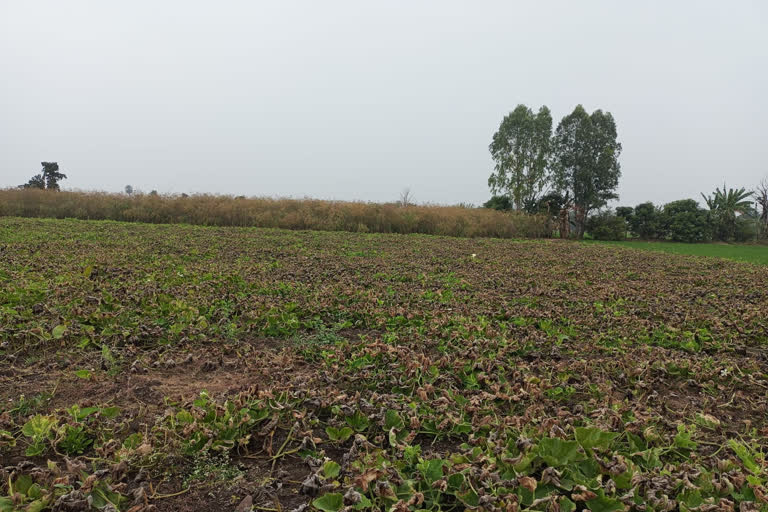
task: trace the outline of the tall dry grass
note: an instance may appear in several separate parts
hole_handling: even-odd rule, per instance
[[[468,208],[457,206],[412,206],[402,207],[394,203],[365,203],[303,199],[239,198],[217,195],[170,196],[149,194],[128,195],[97,192],[58,192],[30,189],[0,189],[0,216],[68,218],[155,223],[183,223],[214,226],[247,226],[289,229],[392,233],[417,233],[466,237],[531,238],[551,236],[551,227],[546,217],[515,213],[507,213],[481,208]]]

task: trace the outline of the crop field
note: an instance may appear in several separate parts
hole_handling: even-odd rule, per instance
[[[768,509],[768,266],[557,240],[463,239],[429,236],[202,227],[0,217],[0,511],[225,511],[482,510],[568,512],[575,511],[755,511]]]

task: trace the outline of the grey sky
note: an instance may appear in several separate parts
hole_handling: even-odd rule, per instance
[[[720,184],[750,187],[768,174],[768,6],[764,1],[554,2],[353,1],[65,1],[0,0],[0,187],[21,184],[39,169],[39,161],[56,160],[70,177],[65,187],[119,191],[127,184],[146,191],[222,193],[383,201],[396,199],[401,189],[409,185],[417,201],[481,203],[488,198],[487,178],[492,168],[487,146],[502,117],[519,103],[550,106],[556,122],[580,102],[590,111],[599,107],[615,114],[623,147],[620,204],[698,196]]]

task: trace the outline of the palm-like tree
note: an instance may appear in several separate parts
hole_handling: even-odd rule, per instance
[[[760,183],[757,187],[756,195],[757,203],[760,204],[762,211],[760,215],[760,219],[764,224],[768,224],[768,177],[765,177]]]
[[[726,189],[724,185],[722,190],[718,187],[712,196],[705,196],[702,192],[702,195],[718,226],[718,230],[721,238],[728,239],[732,237],[735,231],[737,215],[743,215],[753,212],[752,203],[747,199],[753,195],[753,191],[748,191],[744,188],[738,189]]]

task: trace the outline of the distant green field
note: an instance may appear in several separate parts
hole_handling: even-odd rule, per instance
[[[614,242],[598,242],[590,241],[589,243],[607,244],[639,249],[700,256],[723,258],[760,264],[768,266],[768,246],[762,245],[727,244],[718,243],[696,244],[665,242],[632,241]]]

